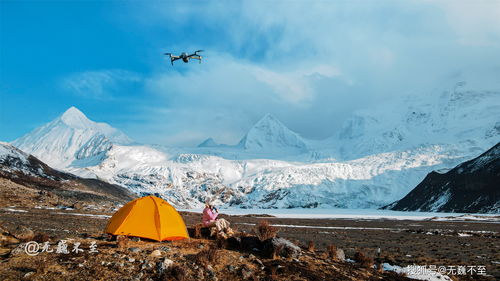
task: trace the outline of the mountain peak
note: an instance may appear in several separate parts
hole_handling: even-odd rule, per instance
[[[69,117],[74,116],[80,116],[86,117],[79,109],[74,106],[72,106],[68,108],[62,115],[63,116]]]
[[[60,120],[66,124],[66,125],[74,127],[88,127],[89,123],[93,122],[89,120],[84,113],[83,114],[80,110],[73,106],[72,106],[64,112],[60,117]]]
[[[306,149],[306,145],[303,139],[297,134],[289,129],[273,115],[268,113],[257,122],[248,132],[240,142],[239,145],[246,149],[271,151],[276,150],[298,150],[302,151]]]
[[[270,113],[267,113],[254,125],[257,126],[260,124],[267,123],[277,123],[283,126],[284,126],[275,116]]]
[[[218,145],[212,137],[210,137],[208,138],[198,145],[198,147],[213,147],[218,146]]]
[[[259,132],[267,134],[272,134],[276,132],[280,134],[284,134],[282,133],[297,135],[296,133],[292,131],[277,118],[273,115],[271,113],[267,113],[250,129],[249,133],[253,131],[255,134],[255,132]]]

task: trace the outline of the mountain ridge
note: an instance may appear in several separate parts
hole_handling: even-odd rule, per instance
[[[99,178],[121,185],[138,194],[158,193],[178,207],[190,208],[202,206],[207,198],[212,198],[217,205],[250,208],[284,208],[307,207],[330,208],[378,208],[402,198],[432,170],[448,169],[492,146],[500,136],[500,125],[494,116],[500,116],[500,91],[477,91],[454,85],[444,91],[407,99],[401,98],[355,113],[337,134],[323,141],[314,141],[303,138],[289,129],[272,115],[266,115],[253,126],[241,140],[239,145],[221,145],[210,139],[202,146],[188,148],[140,145],[123,145],[114,143],[103,137],[86,138],[86,142],[71,153],[72,160],[62,164],[62,168],[81,176]],[[55,154],[68,152],[55,150]]]

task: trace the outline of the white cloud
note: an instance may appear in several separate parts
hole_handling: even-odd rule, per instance
[[[456,33],[458,42],[465,45],[474,46],[487,46],[492,45],[500,48],[500,1],[492,0],[480,0],[470,1],[464,0],[460,1],[454,0],[438,0],[431,3],[442,9],[447,21]]]
[[[286,71],[281,71],[265,66],[260,66],[246,60],[240,60],[224,54],[212,53],[207,57],[211,60],[200,64],[180,64],[173,67],[169,66],[166,70],[146,79],[146,89],[158,101],[156,105],[163,109],[152,111],[149,107],[145,110],[150,117],[150,122],[153,129],[148,131],[163,132],[168,143],[196,145],[208,137],[214,137],[218,142],[229,143],[236,143],[253,124],[266,113],[271,112],[281,118],[285,118],[289,112],[309,112],[318,106],[315,101],[318,93],[317,83],[327,80],[336,81],[342,84],[347,85],[339,71],[335,67],[321,64],[316,65],[308,62],[306,66],[300,65]],[[148,136],[148,140],[155,139],[160,141],[157,136]],[[191,69],[185,73],[184,68]]]
[[[162,48],[183,50],[193,46],[205,49],[206,60],[200,65],[182,64],[162,68],[146,79],[146,87],[158,102],[155,106],[169,110],[151,114],[149,109],[145,110],[154,124],[158,124],[157,120],[164,120],[160,126],[164,135],[186,136],[185,142],[196,143],[212,135],[218,141],[235,143],[253,123],[266,113],[273,113],[292,129],[307,137],[324,138],[334,134],[352,111],[410,92],[421,93],[430,88],[448,87],[443,78],[459,71],[476,74],[500,67],[500,30],[499,1],[389,1],[219,1],[194,3],[176,2],[156,2],[152,5],[136,5],[130,11],[144,28],[160,27],[161,32],[150,40]],[[489,84],[484,75],[471,75],[479,78],[477,84]],[[174,39],[163,37],[163,33],[185,34]],[[153,138],[162,138],[160,133]]]
[[[87,71],[72,74],[61,80],[61,85],[64,89],[81,96],[90,98],[101,99],[109,98],[113,96],[113,92],[121,83],[128,82],[141,82],[141,76],[133,72],[117,69],[112,70]]]

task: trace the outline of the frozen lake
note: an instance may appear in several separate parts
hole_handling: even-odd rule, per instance
[[[453,213],[421,212],[410,212],[372,209],[304,209],[300,208],[288,209],[242,209],[219,209],[220,213],[231,215],[246,215],[250,214],[263,215],[272,215],[281,218],[301,218],[305,219],[309,218],[340,219],[382,219],[405,220],[424,220],[434,218],[441,221],[448,220],[467,220],[490,221],[499,221],[498,214],[475,214]],[[196,212],[201,213],[203,209],[178,209],[179,211]]]

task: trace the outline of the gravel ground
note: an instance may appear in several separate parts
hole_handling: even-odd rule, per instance
[[[485,266],[487,276],[470,275],[456,276],[458,280],[500,280],[500,223],[490,222],[450,222],[394,220],[326,219],[304,219],[240,216],[225,216],[237,230],[252,233],[255,224],[264,219],[279,227],[280,231],[278,235],[304,245],[313,241],[317,250],[321,251],[331,244],[344,249],[348,258],[352,258],[355,252],[359,250],[377,258],[377,249],[380,248],[380,260],[395,265],[405,266],[410,264],[444,266]],[[54,239],[90,237],[99,237],[112,213],[92,212],[80,210],[66,210],[13,207],[0,207],[0,223],[8,229],[22,224],[37,233],[44,233]],[[188,227],[200,222],[200,213],[181,212]]]

